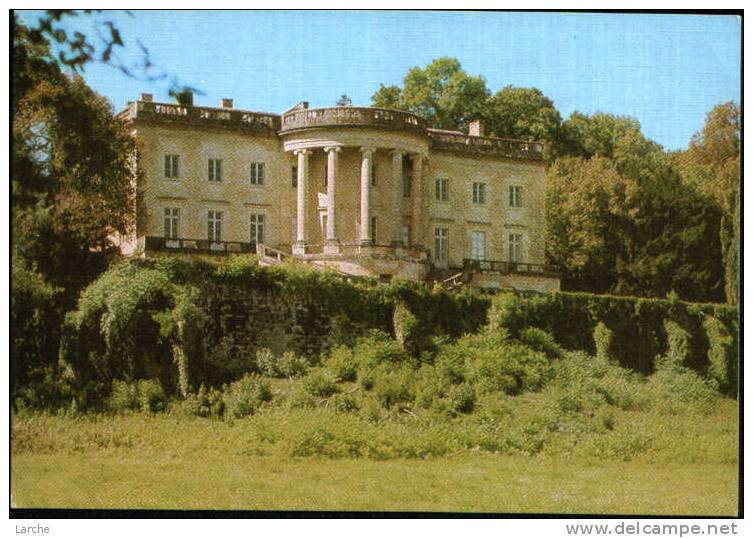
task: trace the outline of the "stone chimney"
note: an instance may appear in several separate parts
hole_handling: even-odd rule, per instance
[[[469,123],[469,129],[468,133],[470,136],[483,137],[484,135],[484,128],[483,123],[481,119],[476,118]]]
[[[304,101],[297,103],[297,104],[286,111],[283,113],[287,113],[299,110],[308,109],[309,107],[309,102],[305,101]]]
[[[193,105],[193,92],[189,90],[185,90],[175,95],[176,100],[179,105],[183,106],[192,107]]]
[[[152,102],[153,100],[153,95],[150,93],[141,93],[139,99],[139,101],[144,102]]]
[[[222,98],[220,101],[220,107],[224,109],[232,109],[233,107],[233,99],[231,98]]]

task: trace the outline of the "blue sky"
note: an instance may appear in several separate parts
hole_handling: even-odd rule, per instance
[[[135,11],[133,17],[109,11],[99,17],[117,21],[134,59],[137,55],[136,38],[149,48],[153,62],[167,73],[205,92],[194,99],[196,104],[216,106],[222,96],[235,98],[235,107],[278,113],[305,99],[313,106],[332,106],[344,92],[358,105],[367,105],[380,84],[399,84],[410,66],[424,66],[437,56],[456,56],[468,73],[482,75],[493,92],[508,84],[538,88],[553,100],[564,119],[576,110],[589,114],[599,111],[637,117],[646,135],[669,149],[685,148],[692,134],[702,127],[706,112],[716,104],[740,98],[740,19],[730,16],[620,14],[391,11],[255,11]],[[106,65],[90,65],[83,74],[90,85],[120,109],[141,92],[152,92],[157,100],[166,101],[168,84],[132,80]],[[34,12],[21,12],[22,19],[34,21]]]

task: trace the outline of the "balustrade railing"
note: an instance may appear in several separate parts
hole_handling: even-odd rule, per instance
[[[337,107],[333,108],[301,109],[285,113],[282,117],[282,132],[313,127],[338,126],[377,126],[410,131],[425,132],[427,128],[426,120],[412,113],[394,110],[375,108],[345,107]]]
[[[228,241],[212,241],[204,239],[190,239],[182,238],[170,239],[162,237],[155,237],[149,236],[145,238],[145,248],[148,250],[161,250],[191,252],[204,252],[221,254],[228,253],[250,253],[255,251],[256,245],[251,243]]]
[[[273,248],[261,243],[256,245],[256,252],[259,258],[272,258],[279,262],[283,261],[291,256],[291,254]]]
[[[464,259],[463,268],[467,270],[485,271],[498,272],[504,274],[520,274],[546,276],[559,276],[559,267],[552,265],[488,260]]]
[[[280,116],[273,114],[262,113],[240,110],[190,106],[140,101],[130,103],[125,112],[126,117],[130,119],[151,120],[158,120],[174,122],[192,123],[208,125],[214,124],[227,127],[248,128],[256,130],[267,130],[275,133],[280,127]]]
[[[268,133],[292,131],[304,128],[350,126],[379,127],[429,135],[434,149],[441,150],[493,155],[517,159],[540,160],[544,158],[544,142],[487,137],[481,137],[443,131],[429,128],[426,119],[406,111],[366,107],[341,107],[292,110],[282,115],[230,109],[193,106],[145,101],[131,102],[121,115],[132,120],[160,121],[201,125],[212,125],[243,130],[263,131]]]
[[[473,136],[462,134],[451,133],[429,129],[428,133],[432,141],[432,145],[435,149],[499,155],[510,158],[540,160],[544,158],[544,146],[543,142],[530,141],[511,139]]]

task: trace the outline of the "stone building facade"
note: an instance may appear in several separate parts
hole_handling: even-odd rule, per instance
[[[354,275],[397,276],[417,280],[450,277],[476,286],[543,291],[560,288],[556,270],[544,264],[544,168],[542,143],[484,137],[480,122],[472,122],[469,134],[430,128],[422,117],[402,111],[353,107],[311,109],[305,102],[280,115],[233,109],[232,100],[223,99],[219,108],[153,102],[150,94],[144,94],[123,111],[139,144],[137,187],[137,222],[133,237],[124,242],[124,250],[223,254],[254,251],[267,263],[289,256]]]

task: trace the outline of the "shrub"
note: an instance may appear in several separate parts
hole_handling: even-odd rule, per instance
[[[13,329],[13,336],[10,340],[11,372],[11,393],[14,397],[15,389],[26,385],[24,399],[28,405],[36,406],[40,402],[34,403],[33,391],[39,390],[43,399],[53,394],[48,389],[52,388],[47,378],[47,368],[52,369],[57,361],[57,352],[60,334],[59,329],[63,319],[59,295],[62,290],[49,285],[40,273],[26,267],[16,252],[12,252],[12,273],[10,295],[10,325]]]
[[[350,395],[344,395],[338,394],[334,396],[332,402],[332,406],[336,411],[345,413],[358,411],[359,407],[354,397]]]
[[[359,339],[355,348],[354,353],[358,364],[368,368],[372,368],[384,363],[390,363],[409,362],[410,358],[399,343],[391,338],[385,332],[374,330],[368,336]]]
[[[644,388],[643,378],[636,373],[623,368],[603,357],[593,357],[581,352],[566,352],[562,359],[555,364],[554,370],[553,383],[565,390],[574,391],[588,402],[587,408],[594,409],[601,405],[606,404],[629,410],[644,409],[648,403]]]
[[[268,377],[278,377],[279,373],[277,359],[269,348],[261,348],[256,351],[255,358],[256,367],[261,374]]]
[[[551,375],[551,365],[544,354],[521,344],[506,340],[503,335],[482,334],[463,337],[439,355],[445,360],[454,358],[455,367],[463,359],[465,370],[463,377],[475,385],[478,392],[502,391],[509,394],[518,394],[522,392],[539,390]]]
[[[166,407],[167,399],[161,383],[155,379],[138,380],[138,395],[140,408],[142,412],[149,413],[164,411]]]
[[[422,330],[421,324],[417,317],[412,313],[407,305],[404,302],[400,301],[394,305],[393,320],[393,328],[396,339],[407,353],[414,356],[418,356],[424,347],[426,338]]]
[[[718,389],[728,394],[736,395],[737,386],[737,355],[734,345],[734,339],[724,324],[717,317],[709,316],[704,322],[710,344],[708,354],[709,365],[708,375]]]
[[[281,376],[291,378],[300,376],[306,373],[308,367],[308,363],[305,358],[297,355],[291,351],[285,351],[278,361],[278,371]]]
[[[13,404],[17,410],[33,410],[56,411],[74,406],[78,407],[78,403],[72,390],[70,383],[56,374],[51,367],[46,367],[38,371],[30,371],[32,380],[27,382],[15,390]]]
[[[594,346],[596,351],[596,357],[605,360],[613,360],[613,344],[614,336],[612,331],[602,322],[598,322],[595,327],[593,333]]]
[[[138,410],[140,406],[139,392],[137,383],[130,383],[116,379],[112,384],[112,388],[109,400],[109,408],[116,412],[125,412]]]
[[[376,397],[372,395],[362,398],[359,408],[359,415],[365,420],[371,423],[378,423],[385,415],[384,411]]]
[[[328,371],[332,374],[337,381],[356,381],[358,370],[358,366],[352,350],[344,346],[341,346],[334,349],[324,361],[324,365]]]
[[[613,331],[612,358],[625,366],[649,375],[654,369],[653,359],[665,352],[666,333],[663,326],[665,320],[671,320],[680,325],[688,334],[688,357],[685,364],[705,374],[707,367],[709,341],[703,323],[706,316],[712,315],[721,321],[735,340],[737,333],[737,308],[733,306],[692,303],[674,300],[650,299],[568,292],[557,292],[544,295],[525,296],[506,293],[494,297],[488,313],[488,326],[493,330],[506,327],[512,337],[519,338],[521,331],[528,327],[536,327],[552,334],[559,345],[566,349],[584,351],[592,355],[596,352],[593,331],[599,320]]]
[[[649,379],[647,387],[655,408],[664,412],[675,413],[679,411],[682,406],[691,406],[704,411],[710,409],[716,396],[715,390],[700,376],[688,368],[677,365],[671,357],[667,356],[659,359],[656,371]]]
[[[307,393],[313,396],[320,397],[328,397],[340,391],[339,390],[334,380],[324,372],[316,370],[309,373],[303,380],[303,386]]]
[[[471,413],[474,408],[476,400],[476,395],[473,386],[468,383],[464,383],[459,385],[453,385],[448,392],[448,398],[451,410],[458,413]]]
[[[83,386],[91,381],[104,383],[109,387],[113,380],[141,377],[146,373],[167,379],[174,375],[175,367],[171,360],[166,361],[164,357],[171,357],[171,344],[163,336],[157,314],[171,309],[174,305],[175,286],[166,274],[147,262],[133,261],[116,264],[82,292],[78,305],[78,310],[67,316],[63,340],[61,344],[61,358],[73,371],[78,385]]]
[[[434,402],[445,396],[450,387],[453,382],[441,374],[442,364],[430,365],[424,364],[417,373],[417,378],[415,386],[415,397],[414,401],[417,408],[428,409],[432,407]]]
[[[557,344],[553,336],[546,331],[535,327],[527,327],[520,332],[519,340],[532,349],[545,353],[549,358],[560,358],[563,352],[562,348]]]
[[[379,402],[384,408],[388,409],[396,407],[412,406],[414,395],[415,372],[411,367],[407,366],[392,368],[387,365],[383,365],[374,370],[374,392]]]
[[[254,414],[264,402],[270,401],[272,397],[271,389],[267,381],[254,374],[248,374],[239,380],[229,385],[223,396],[223,400],[226,414],[234,418],[239,418]]]
[[[679,366],[685,363],[689,354],[689,341],[690,337],[689,333],[685,330],[676,322],[669,320],[665,320],[664,327],[667,337],[667,346],[666,359],[674,366]]]
[[[203,383],[195,394],[190,394],[179,404],[184,413],[194,416],[209,418],[220,418],[224,413],[224,407],[223,396],[221,392],[215,389],[207,390]]]

